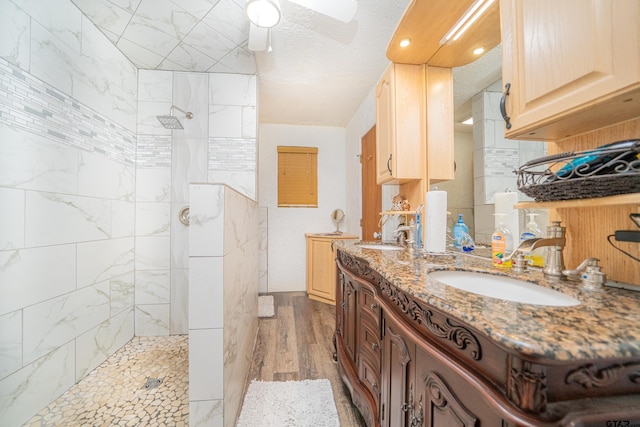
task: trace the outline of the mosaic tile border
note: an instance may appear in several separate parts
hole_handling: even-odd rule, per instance
[[[208,143],[208,166],[210,171],[255,171],[257,162],[256,155],[257,147],[255,139],[237,138],[209,138]]]
[[[0,58],[0,123],[31,132],[127,165],[134,165],[136,157],[136,134],[98,113],[69,96],[33,76],[27,72]]]
[[[506,177],[515,178],[513,171],[519,167],[519,149],[513,149],[502,148],[498,149],[484,149],[484,165],[485,163],[484,175],[488,177]]]
[[[160,168],[171,167],[172,163],[172,136],[168,135],[138,135],[137,144],[137,155],[136,166],[139,168]]]

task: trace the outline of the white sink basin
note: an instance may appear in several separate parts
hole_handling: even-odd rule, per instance
[[[404,249],[403,247],[399,246],[392,245],[376,244],[359,244],[358,246],[363,249],[384,250],[392,250],[390,251],[396,250],[400,250]]]
[[[440,282],[458,289],[488,297],[521,303],[546,306],[574,306],[580,304],[579,300],[557,291],[513,278],[475,272],[461,271],[438,271],[429,273],[430,277]]]

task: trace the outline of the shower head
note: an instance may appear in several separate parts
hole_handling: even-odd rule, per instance
[[[181,123],[178,118],[173,115],[173,110],[175,109],[185,114],[186,119],[192,119],[194,115],[190,112],[185,111],[175,106],[171,106],[170,113],[171,114],[167,115],[157,116],[157,118],[165,129],[185,129]]]
[[[157,118],[160,122],[164,128],[169,129],[184,129],[184,128],[181,123],[175,116],[169,115],[165,115],[163,116],[157,116]]]

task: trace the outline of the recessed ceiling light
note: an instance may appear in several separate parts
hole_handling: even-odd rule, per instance
[[[473,52],[474,55],[479,55],[483,53],[484,52],[484,48],[483,47],[479,47],[473,50]]]
[[[404,48],[410,45],[411,43],[411,39],[409,38],[403,38],[399,43],[400,47]]]

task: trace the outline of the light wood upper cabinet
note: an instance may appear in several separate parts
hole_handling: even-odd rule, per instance
[[[421,155],[425,141],[424,132],[424,66],[420,65],[390,64],[378,83],[376,87],[376,129],[377,183],[400,183],[421,178]]]
[[[640,3],[636,0],[535,0],[501,0],[500,5],[503,51],[503,85],[511,84],[505,105],[511,125],[509,129],[505,128],[505,135],[510,138],[542,140],[558,140],[640,116]]]
[[[376,86],[376,128],[377,184],[402,184],[421,179],[425,183],[453,179],[453,82],[451,68],[431,67],[423,65],[391,64]],[[421,188],[420,193],[425,194]]]

